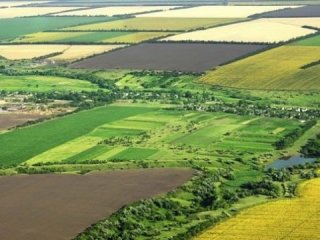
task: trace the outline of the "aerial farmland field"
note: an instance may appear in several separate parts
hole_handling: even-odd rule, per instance
[[[319,198],[320,155],[320,0],[256,0],[251,2],[240,0],[124,0],[31,0],[0,1],[0,191],[0,240],[214,240],[308,240],[319,239],[318,223],[320,218]]]
[[[279,22],[274,21],[270,21],[267,19],[258,19],[256,20],[243,22],[241,23],[237,23],[224,26],[191,32],[181,34],[162,39],[162,41],[182,41],[223,42],[240,42],[244,43],[248,42],[253,43],[274,43],[283,42],[317,32],[315,30],[302,28],[293,24],[286,24]],[[265,31],[261,31],[262,28]]]
[[[276,239],[292,240],[301,239],[317,239],[319,235],[319,228],[316,226],[320,216],[316,213],[320,210],[319,194],[320,194],[320,179],[316,179],[305,182],[299,187],[299,196],[294,199],[288,199],[276,201],[248,209],[231,219],[226,221],[211,229],[205,232],[200,236],[195,238],[196,240],[211,239],[228,240],[235,239],[244,240],[259,239],[263,240]]]
[[[56,13],[67,11],[75,9],[79,9],[80,8],[72,7],[17,7],[15,8],[4,8],[0,9],[0,19],[20,17],[35,16],[39,16]]]
[[[221,67],[204,75],[199,81],[214,85],[228,86],[233,87],[258,89],[291,90],[319,90],[318,73],[319,65],[312,66],[305,68],[302,67],[311,63],[319,60],[320,48],[316,46],[292,46],[290,45],[277,48],[262,53]],[[276,69],[274,66],[275,64],[280,64]]]
[[[26,45],[20,44],[22,45],[0,45],[0,56],[4,57],[4,58],[12,60],[37,58],[50,55],[56,53],[61,53],[69,47],[68,45]]]
[[[65,44],[74,43],[137,43],[148,40],[167,36],[173,33],[159,32],[126,32],[128,31],[120,32],[111,31],[109,32],[67,32],[63,31],[61,32],[42,32],[23,36],[23,37],[13,42],[22,43],[67,43]]]
[[[274,17],[276,18],[283,17],[287,18],[292,17],[320,17],[320,6],[316,5],[317,6],[302,6],[298,8],[284,9],[266,13],[258,14],[259,17],[268,17],[272,18]]]
[[[77,175],[40,175],[28,176],[0,177],[0,185],[7,194],[7,198],[2,198],[1,203],[0,216],[7,220],[0,223],[0,238],[3,239],[47,240],[68,239],[74,238],[81,231],[87,227],[93,222],[99,221],[103,217],[109,216],[124,205],[134,202],[142,198],[149,198],[155,195],[162,194],[175,188],[191,178],[192,174],[192,170],[180,169],[149,169],[145,170],[95,173],[83,176]],[[15,217],[15,212],[20,215],[19,219]],[[33,219],[36,210],[38,217]],[[34,195],[38,197],[34,201]],[[73,222],[71,227],[68,223]],[[101,185],[102,182],[106,184]]]
[[[114,7],[96,8],[83,10],[71,11],[70,12],[54,14],[56,16],[112,16],[125,15],[134,14],[152,11],[162,11],[174,8],[177,6],[131,6],[129,7]]]
[[[153,13],[149,13],[138,15],[136,17],[157,17],[184,18],[187,16],[191,18],[246,18],[252,15],[260,13],[272,11],[285,8],[288,8],[288,6],[200,6],[198,7],[194,7],[190,8],[173,10]]]
[[[168,18],[150,17],[148,18],[135,18],[123,19],[111,22],[107,22],[92,24],[90,24],[79,26],[62,29],[66,31],[70,30],[75,31],[98,31],[119,30],[142,30],[147,31],[154,30],[152,31],[160,30],[173,31],[194,29],[211,27],[215,26],[235,22],[243,19],[223,18]]]
[[[18,37],[27,34],[35,33],[40,31],[44,31],[53,30],[61,28],[70,26],[74,26],[88,23],[104,21],[112,20],[112,18],[104,17],[28,17],[24,18],[16,18],[2,19],[0,22],[0,28],[6,28],[6,31],[0,31],[0,40],[2,41],[6,40],[7,41]]]
[[[89,45],[91,46],[85,45],[73,45],[63,51],[63,53],[47,59],[49,59],[59,61],[73,61],[88,57],[94,55],[103,53],[119,48],[126,46],[124,45]]]
[[[80,91],[85,90],[89,91],[92,90],[97,89],[97,86],[86,81],[57,77],[53,77],[31,76],[10,76],[0,75],[0,89],[7,91],[28,91],[33,92],[58,91]]]
[[[30,1],[4,1],[0,2],[0,7],[12,7],[21,6],[28,5],[36,3],[39,4],[43,3],[47,3],[49,1],[36,1],[38,2]]]
[[[108,54],[100,55],[96,57],[87,59],[73,64],[72,67],[76,68],[99,69],[117,68],[126,69],[144,69],[167,70],[177,70],[193,72],[201,72],[209,69],[213,67],[259,50],[263,49],[266,46],[251,44],[253,45],[229,44],[188,44],[184,43],[180,44],[174,43],[145,43],[139,45],[119,50]],[[215,59],[211,57],[215,55]]]

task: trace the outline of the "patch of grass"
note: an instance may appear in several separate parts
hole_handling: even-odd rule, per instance
[[[320,46],[320,34],[315,36],[314,36],[301,40],[295,42],[291,45],[302,46]]]
[[[124,161],[135,160],[139,161],[140,160],[144,160],[156,153],[159,150],[154,149],[140,148],[128,148],[117,154],[111,157],[110,160],[115,161]]]
[[[59,77],[43,76],[12,76],[0,75],[0,89],[8,91],[21,91],[38,92],[61,91],[93,91],[98,89],[98,86],[86,81]]]

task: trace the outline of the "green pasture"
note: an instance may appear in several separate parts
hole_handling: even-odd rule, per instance
[[[114,18],[106,17],[49,17],[28,17],[20,18],[0,19],[0,29],[5,29],[5,31],[0,31],[0,41],[13,39],[23,35],[34,33],[42,31],[55,30],[61,28],[80,25],[84,24],[95,23],[103,21],[109,21],[114,20]]]
[[[44,76],[33,76],[35,75],[27,76],[9,76],[0,74],[0,89],[8,91],[19,91],[38,92],[61,91],[90,91],[97,90],[98,86],[86,81],[82,80],[72,79],[60,77]]]

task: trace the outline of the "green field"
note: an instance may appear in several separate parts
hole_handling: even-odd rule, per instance
[[[44,43],[42,42],[49,43],[136,43],[147,40],[157,38],[162,36],[166,36],[172,33],[158,32],[120,32],[112,31],[110,32],[42,32],[26,35],[21,38],[13,41],[19,43]]]
[[[8,91],[21,91],[38,92],[61,91],[93,91],[98,89],[98,86],[86,81],[59,77],[43,76],[8,76],[0,74],[0,89]]]
[[[298,41],[293,43],[292,45],[303,46],[320,46],[320,34],[319,34],[315,36],[314,36],[301,40]]]
[[[0,135],[0,143],[7,149],[1,153],[2,165],[9,165],[13,163],[20,163],[25,161],[29,164],[64,163],[80,163],[89,161],[116,162],[144,161],[148,159],[149,163],[160,162],[166,165],[178,165],[188,159],[202,162],[210,159],[212,168],[219,166],[218,160],[231,158],[241,153],[244,160],[248,160],[274,150],[273,143],[285,134],[298,127],[299,123],[293,120],[261,118],[222,113],[205,113],[168,110],[163,110],[159,108],[144,108],[137,105],[125,105],[99,108],[74,114],[69,116]],[[25,141],[29,136],[33,136],[35,140]],[[31,149],[30,144],[38,147]]]
[[[44,31],[53,30],[70,26],[76,26],[78,25],[112,20],[115,18],[103,17],[27,17],[23,18],[0,19],[0,29],[7,29],[0,32],[0,40],[8,40],[16,38],[23,35]]]
[[[170,31],[189,30],[193,29],[206,28],[216,26],[223,24],[233,23],[242,19],[236,19],[204,18],[131,18],[129,19],[118,20],[113,22],[105,22],[94,24],[92,24],[62,29],[65,30],[88,31],[89,30],[93,31],[94,30],[104,31],[109,30],[136,30],[151,31],[149,30],[158,31]]]
[[[302,67],[319,60],[320,52],[320,47],[312,46],[283,46],[252,56],[218,68],[216,70],[210,71],[199,79],[200,82],[212,85],[216,85],[230,87],[252,89],[275,90],[319,90],[320,88],[319,75],[320,77],[319,65],[314,66],[303,69]]]
[[[152,110],[151,108],[135,107],[110,107],[102,107],[91,110],[85,111],[42,123],[25,128],[6,133],[0,135],[0,144],[2,148],[0,155],[0,165],[5,166],[21,163],[35,156],[60,145],[77,138],[92,131],[97,127],[107,123],[131,116],[148,112]]]

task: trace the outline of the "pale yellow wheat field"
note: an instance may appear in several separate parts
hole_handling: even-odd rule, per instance
[[[58,13],[64,11],[75,9],[79,9],[80,8],[70,7],[19,7],[17,8],[6,8],[0,9],[0,18],[9,18],[20,17],[35,16],[39,16],[54,13]]]
[[[308,26],[313,27],[320,28],[320,18],[314,17],[308,17],[310,18],[305,17],[302,17],[298,18],[266,18],[265,20],[272,22],[280,23],[288,25],[296,26],[300,26],[300,27],[304,26]]]
[[[251,42],[270,43],[274,43],[286,41],[310,34],[315,33],[317,30],[308,29],[293,25],[280,23],[271,21],[268,19],[258,19],[256,20],[233,24],[220,27],[213,28],[181,34],[162,39],[162,41],[202,41],[231,42]]]
[[[113,50],[117,48],[123,47],[126,45],[73,45],[68,48],[61,54],[48,59],[60,61],[71,61],[80,59],[88,57],[93,55],[102,53],[107,52]]]
[[[29,59],[45,56],[51,54],[58,52],[62,52],[67,49],[70,45],[0,45],[0,56],[10,60]]]
[[[161,17],[182,18],[246,18],[252,15],[281,9],[288,8],[295,8],[298,6],[200,6],[198,7],[188,8],[184,9],[180,9],[167,11],[137,15],[137,17]]]
[[[50,2],[48,1],[3,1],[5,2],[0,2],[0,7],[13,7],[26,5],[33,4],[40,4]]]
[[[319,225],[320,217],[320,179],[313,179],[302,184],[299,189],[300,196],[295,199],[286,199],[277,201],[254,207],[244,211],[235,217],[220,224],[207,231],[194,239],[197,240],[313,240],[320,239],[320,229]]]
[[[160,10],[166,10],[171,9],[177,7],[175,6],[131,6],[129,7],[106,7],[98,8],[83,10],[67,12],[66,13],[54,14],[57,16],[108,16],[120,15],[135,14],[145,12]]]

